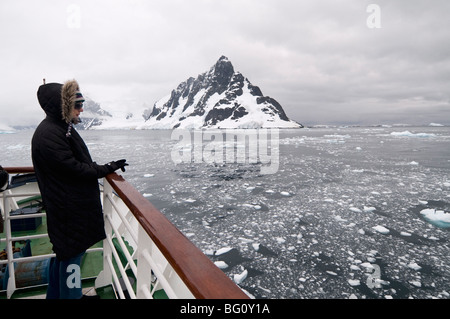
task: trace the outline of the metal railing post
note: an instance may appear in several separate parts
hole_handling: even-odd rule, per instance
[[[140,299],[150,299],[154,297],[150,294],[152,277],[151,275],[152,271],[151,265],[145,260],[144,254],[144,249],[150,249],[152,243],[144,229],[139,225],[138,230],[138,239],[137,262],[139,266],[137,272],[137,286],[136,284],[137,298]]]
[[[112,284],[112,273],[111,269],[109,265],[109,260],[112,260],[112,250],[106,238],[103,242],[103,268],[97,277],[95,281],[95,288],[105,287]],[[103,184],[103,211],[105,223],[105,231],[106,235],[112,237],[112,228],[108,220],[108,216],[112,218],[112,213],[113,209],[112,205],[108,199],[107,200],[108,195],[112,197],[112,192],[113,190],[111,186],[105,178]]]
[[[14,262],[13,250],[12,245],[12,234],[10,213],[11,209],[10,199],[6,194],[10,195],[11,191],[7,190],[9,191],[5,191],[3,198],[3,205],[5,213],[5,222],[4,227],[5,225],[6,243],[6,249],[8,264],[9,278],[7,284],[7,299],[11,298],[16,289]]]

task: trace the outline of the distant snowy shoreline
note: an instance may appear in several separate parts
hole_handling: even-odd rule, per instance
[[[403,124],[384,124],[362,125],[348,125],[344,124],[340,125],[334,124],[326,124],[306,125],[303,127],[293,126],[295,127],[285,126],[270,126],[260,127],[248,125],[249,126],[227,127],[210,127],[186,128],[193,130],[200,129],[204,130],[213,129],[252,129],[267,128],[290,129],[315,129],[334,128],[338,129],[349,128],[393,128],[391,129],[400,128],[436,128],[436,129],[448,127],[447,125],[431,123],[427,125]],[[86,130],[108,131],[117,130],[171,130],[174,128],[166,127],[151,127],[143,125],[144,121],[142,120],[122,120],[118,119],[108,121],[98,126],[93,126]],[[34,130],[36,126],[19,127],[17,126],[10,127],[5,125],[0,124],[0,134],[9,134],[24,130]],[[392,132],[392,136],[429,137],[432,135],[426,133],[415,133],[408,130],[398,132]],[[75,126],[79,130],[83,130],[83,128]]]

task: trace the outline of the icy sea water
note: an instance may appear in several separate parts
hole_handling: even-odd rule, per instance
[[[259,164],[232,164],[219,165],[200,163],[174,164],[170,154],[178,142],[170,139],[171,131],[81,131],[95,161],[102,163],[126,157],[130,165],[123,175],[193,242],[246,291],[256,298],[450,298],[449,212],[450,206],[450,127],[370,127],[366,128],[328,128],[289,130],[280,130],[279,157],[279,171],[275,174],[261,176]],[[0,134],[0,165],[7,166],[31,165],[30,150],[31,130],[12,134]],[[420,214],[426,209],[437,214],[428,215]]]

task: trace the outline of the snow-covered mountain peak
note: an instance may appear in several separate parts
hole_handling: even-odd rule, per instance
[[[289,120],[279,103],[272,98],[263,96],[259,87],[253,85],[239,72],[235,72],[233,65],[227,57],[223,56],[207,71],[201,74],[196,78],[191,77],[177,86],[167,97],[163,98],[155,103],[153,109],[144,111],[144,117],[146,121],[142,128],[164,129],[183,128],[195,129],[202,128],[246,128],[287,127],[297,128],[302,127],[299,123]]]

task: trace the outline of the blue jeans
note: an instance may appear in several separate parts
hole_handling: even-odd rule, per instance
[[[79,255],[68,260],[61,261],[57,258],[52,258],[49,271],[49,281],[46,299],[79,299],[82,297],[81,278],[81,273],[80,268],[81,262],[84,252]]]

